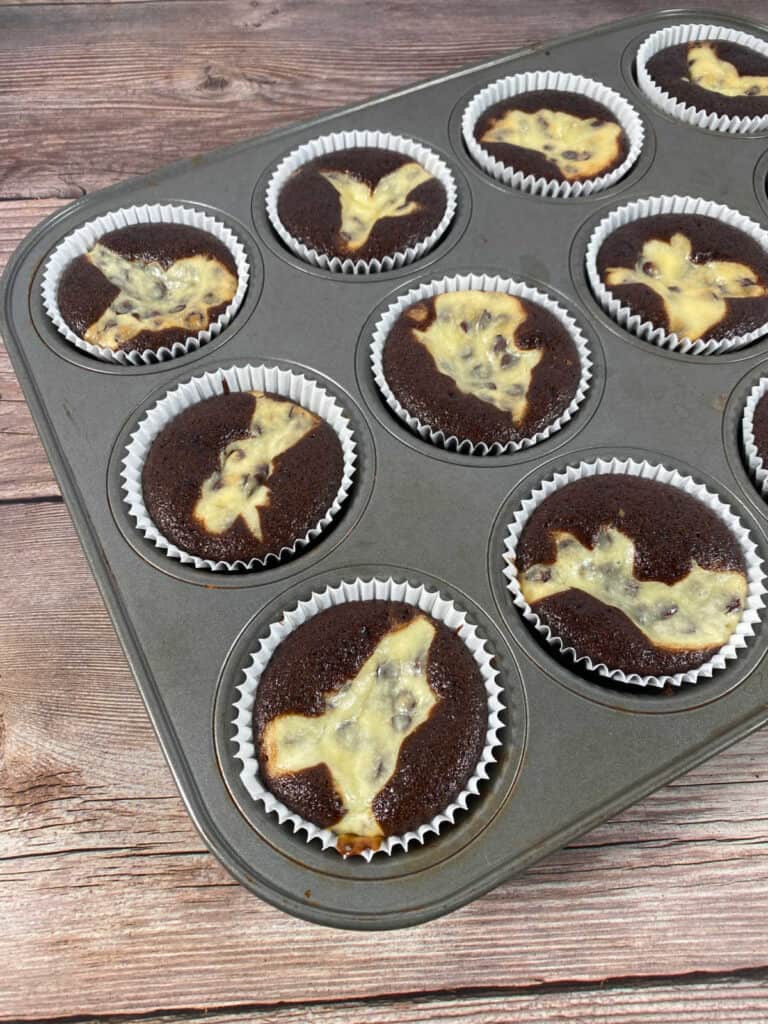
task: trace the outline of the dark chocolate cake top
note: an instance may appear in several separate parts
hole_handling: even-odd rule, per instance
[[[768,466],[768,391],[759,400],[756,405],[753,417],[753,436],[758,455],[763,462],[765,466]]]
[[[768,57],[746,46],[725,40],[704,39],[671,46],[660,50],[647,62],[647,70],[652,80],[673,98],[697,109],[733,117],[760,117],[768,115]]]
[[[385,341],[382,356],[383,373],[392,392],[405,410],[435,431],[477,444],[504,444],[533,436],[560,417],[577,392],[582,370],[578,349],[568,330],[556,316],[541,305],[497,291],[469,290],[443,293],[410,306],[401,313]]]
[[[579,479],[553,492],[536,508],[522,530],[515,555],[523,597],[553,633],[576,652],[610,668],[643,675],[668,675],[703,665],[729,639],[739,622],[747,596],[746,563],[738,541],[725,522],[699,499],[671,485],[623,474],[605,474]]]
[[[463,789],[481,757],[487,726],[487,697],[478,664],[462,639],[450,628],[408,603],[373,600],[343,603],[316,614],[282,641],[264,670],[256,691],[253,722],[262,781],[286,806],[306,820],[338,832],[341,853],[379,847],[382,837],[414,830],[444,810]]]
[[[474,138],[491,156],[517,171],[556,181],[581,181],[602,176],[622,164],[628,153],[628,138],[615,116],[604,104],[577,93],[558,90],[539,90],[524,93],[498,102],[485,110],[474,127]]]
[[[150,447],[142,473],[143,496],[149,515],[162,535],[182,550],[205,559],[248,562],[293,545],[323,518],[338,492],[343,476],[343,451],[337,434],[325,420],[280,396],[255,392],[236,392],[210,397],[185,409],[162,429]]]
[[[212,234],[194,227],[171,223],[142,223],[108,232],[99,238],[87,252],[71,261],[62,274],[58,288],[58,303],[61,316],[74,333],[91,344],[113,350],[156,350],[181,342],[207,328],[218,319],[233,299],[237,290],[237,269],[231,250]]]
[[[335,151],[316,158],[299,167],[282,186],[278,195],[277,210],[281,222],[291,235],[305,245],[330,258],[361,260],[381,259],[424,241],[439,226],[448,204],[444,185],[411,156],[381,148],[360,147]]]
[[[768,321],[768,252],[749,234],[717,218],[699,215],[670,213],[650,216],[632,221],[612,232],[603,242],[597,256],[597,273],[613,296],[653,325],[691,340],[712,340],[750,332]]]

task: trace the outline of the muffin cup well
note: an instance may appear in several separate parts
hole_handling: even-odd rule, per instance
[[[532,625],[558,653],[581,668],[618,682],[660,688],[668,684],[678,686],[712,676],[715,671],[724,668],[727,662],[736,658],[754,632],[764,604],[765,578],[757,548],[749,533],[729,507],[714,493],[676,469],[643,461],[614,459],[582,463],[567,468],[541,483],[522,504],[509,527],[505,541],[504,570],[508,588],[524,619]],[[521,590],[515,558],[515,551],[522,532],[534,510],[553,492],[577,480],[602,474],[625,474],[671,485],[701,501],[725,523],[738,541],[745,559],[748,589],[746,603],[740,620],[730,639],[713,657],[697,668],[673,675],[645,676],[610,668],[602,663],[595,663],[587,656],[581,655],[552,632],[549,627],[526,601]]]
[[[636,162],[641,152],[644,138],[644,128],[640,116],[623,96],[599,82],[582,76],[555,71],[537,71],[522,73],[497,80],[484,88],[471,99],[462,116],[462,132],[465,144],[474,161],[490,176],[506,184],[531,194],[563,199],[589,195],[609,187],[625,176]],[[517,170],[492,156],[474,137],[476,123],[485,111],[494,104],[528,92],[554,90],[579,94],[600,103],[612,113],[626,134],[629,144],[627,156],[619,166],[604,174],[582,181],[559,181]]]
[[[571,315],[545,292],[514,280],[486,274],[449,276],[423,284],[398,297],[384,312],[375,326],[370,352],[371,366],[376,383],[386,403],[398,417],[423,439],[446,449],[474,455],[494,455],[517,451],[543,441],[569,422],[586,396],[590,384],[592,362],[586,339]],[[480,444],[433,429],[408,412],[398,400],[390,388],[383,371],[383,352],[387,337],[403,311],[418,302],[441,294],[465,290],[476,290],[502,292],[538,304],[556,317],[566,329],[577,347],[581,365],[580,381],[575,395],[563,413],[549,425],[531,437],[506,443]]]
[[[268,218],[273,228],[286,246],[304,261],[324,269],[348,274],[365,275],[402,267],[424,256],[442,237],[453,219],[457,203],[457,192],[454,178],[448,166],[437,154],[414,140],[385,132],[364,130],[349,130],[319,137],[302,144],[287,155],[278,165],[268,183],[265,199]],[[290,233],[280,219],[278,212],[278,200],[281,189],[287,180],[297,169],[316,158],[339,150],[364,147],[382,148],[405,155],[418,162],[445,187],[446,207],[438,226],[425,238],[416,244],[378,259],[364,260],[336,256],[330,257],[306,245]]]
[[[250,270],[245,249],[230,228],[206,213],[189,207],[159,204],[144,205],[123,208],[103,215],[83,225],[64,238],[49,257],[44,271],[42,283],[42,296],[44,308],[62,336],[78,348],[101,360],[127,365],[149,364],[181,356],[197,349],[219,334],[235,315],[241,304],[248,285]],[[225,245],[232,255],[236,266],[238,282],[235,295],[225,310],[206,329],[188,337],[182,344],[178,342],[169,348],[164,346],[157,350],[115,350],[90,344],[71,330],[62,317],[58,303],[58,286],[63,272],[72,260],[86,253],[100,237],[111,231],[143,223],[181,224],[208,232]]]
[[[310,378],[274,366],[242,365],[205,373],[180,384],[166,394],[145,414],[132,435],[122,462],[122,488],[129,513],[144,536],[168,556],[199,569],[218,571],[250,570],[276,563],[304,548],[320,535],[338,513],[350,490],[357,460],[355,440],[348,419],[336,399]],[[152,443],[163,428],[184,410],[208,398],[227,392],[257,391],[267,392],[287,398],[322,418],[334,429],[342,446],[344,466],[342,480],[334,501],[320,520],[290,546],[260,558],[233,562],[205,559],[179,548],[162,535],[150,517],[144,501],[142,486],[142,470]]]
[[[655,32],[645,39],[638,49],[636,60],[637,81],[643,93],[659,108],[669,116],[701,128],[732,134],[754,133],[768,130],[768,115],[750,117],[719,114],[686,103],[670,95],[652,78],[647,67],[649,60],[662,50],[677,45],[704,40],[721,40],[742,45],[768,57],[768,42],[752,35],[722,26],[702,24],[685,24],[665,27]]]
[[[593,293],[605,311],[622,327],[644,340],[670,350],[693,355],[719,354],[740,348],[752,342],[768,331],[768,321],[751,331],[719,339],[693,340],[655,326],[615,298],[598,274],[597,259],[601,245],[610,234],[626,224],[653,216],[667,214],[683,214],[712,217],[747,234],[768,252],[768,233],[756,222],[728,206],[698,197],[672,195],[651,197],[634,201],[612,211],[604,217],[594,230],[587,245],[586,260],[587,275]]]
[[[750,474],[758,489],[764,498],[768,498],[768,468],[759,453],[754,434],[754,416],[757,405],[768,390],[768,377],[763,377],[751,390],[745,405],[742,421],[742,435],[744,454]]]
[[[483,751],[472,775],[464,788],[444,810],[416,830],[397,836],[386,836],[377,850],[366,849],[361,855],[368,861],[377,853],[390,854],[400,846],[406,851],[412,843],[422,844],[428,835],[439,833],[446,823],[453,823],[458,809],[466,809],[471,797],[478,795],[480,782],[488,778],[490,766],[497,760],[495,751],[500,745],[501,716],[504,706],[501,699],[502,691],[496,680],[499,672],[492,666],[492,657],[486,642],[461,610],[450,600],[424,586],[387,579],[365,579],[357,578],[312,594],[307,600],[301,601],[274,623],[253,654],[234,706],[236,732],[233,741],[236,751],[235,756],[243,765],[240,777],[251,797],[263,806],[267,812],[276,814],[281,824],[287,823],[295,833],[305,832],[307,843],[318,839],[324,849],[337,849],[338,836],[329,829],[323,829],[292,812],[267,789],[260,780],[252,720],[256,691],[263,672],[279,644],[300,625],[327,608],[353,601],[381,600],[404,602],[418,608],[458,633],[474,657],[483,678],[488,702],[488,723]]]

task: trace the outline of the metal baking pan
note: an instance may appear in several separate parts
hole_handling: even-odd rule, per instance
[[[600,311],[585,282],[584,255],[588,234],[606,210],[639,196],[670,192],[715,198],[759,221],[768,220],[768,136],[729,137],[682,125],[655,111],[636,87],[631,63],[639,41],[664,23],[707,20],[759,33],[761,25],[708,11],[643,15],[471,68],[375,101],[184,162],[86,197],[47,219],[20,244],[5,273],[1,313],[6,344],[82,542],[182,796],[208,847],[242,884],[283,910],[325,925],[380,930],[418,924],[466,903],[764,723],[768,718],[764,622],[741,655],[711,679],[670,693],[620,692],[580,676],[543,647],[516,612],[502,576],[503,535],[512,511],[538,480],[571,462],[606,454],[633,455],[673,464],[719,493],[746,523],[765,558],[767,507],[754,488],[739,456],[738,427],[746,394],[768,365],[768,338],[729,355],[702,357],[676,355],[629,336]],[[433,584],[468,611],[493,648],[507,707],[503,753],[490,781],[455,825],[419,848],[366,862],[307,844],[250,800],[239,780],[231,746],[233,689],[255,643],[281,611],[325,584],[368,573]],[[246,574],[220,574],[190,569],[160,553],[135,530],[120,496],[119,463],[126,440],[144,409],[171,386],[204,370],[247,360],[303,368],[338,397],[351,418],[359,446],[359,472],[342,516],[308,551],[278,567]],[[493,271],[543,286],[575,314],[592,348],[595,375],[587,398],[569,425],[536,447],[497,457],[461,456],[424,443],[391,415],[377,393],[367,358],[372,327],[383,306],[418,281],[469,270]],[[248,250],[253,276],[242,308],[222,334],[194,354],[137,369],[96,361],[61,338],[41,307],[40,286],[43,260],[61,238],[85,220],[126,204],[175,201],[209,209],[233,228]],[[297,144],[321,133],[355,127],[382,129],[414,137],[439,152],[454,171],[459,191],[459,212],[443,240],[420,261],[400,270],[358,279],[314,269],[288,254],[269,227],[264,210],[265,184],[277,161]],[[637,165],[614,187],[589,199],[538,199],[497,184],[473,165],[460,140],[460,115],[469,97],[487,82],[509,73],[542,67],[586,73],[627,96],[644,119],[647,140]]]

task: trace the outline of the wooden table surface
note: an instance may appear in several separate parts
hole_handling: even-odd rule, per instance
[[[472,905],[420,928],[388,934],[343,934],[288,918],[240,888],[205,850],[182,806],[88,568],[4,350],[0,350],[0,545],[4,563],[0,599],[0,1020],[97,1020],[313,1022],[595,1022],[599,1021],[760,1022],[768,1020],[768,731],[756,734]],[[74,197],[180,158],[525,45],[635,12],[635,6],[609,0],[551,0],[547,3],[412,3],[150,0],[0,3],[0,265],[37,221]],[[756,17],[766,14],[765,0],[721,0],[720,8]]]

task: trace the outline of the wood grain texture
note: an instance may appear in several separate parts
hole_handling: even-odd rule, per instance
[[[391,935],[356,935],[351,942],[322,928],[290,919],[247,894],[205,851],[180,803],[62,504],[8,505],[0,517],[0,546],[25,551],[15,568],[13,591],[0,590],[0,632],[3,652],[0,727],[0,962],[13,966],[0,973],[0,1018],[148,1012],[185,1008],[321,1002],[355,998],[486,989],[525,989],[575,983],[601,985],[613,979],[745,971],[768,963],[768,732],[757,734],[483,899],[437,922]]]
[[[0,152],[13,153],[0,174],[0,197],[74,197],[124,178],[258,133],[537,42],[656,6],[651,3],[629,8],[623,0],[555,0],[546,4],[525,4],[496,0],[471,5],[459,0],[442,0],[438,16],[425,17],[423,5],[415,2],[364,3],[359,0],[336,0],[332,3],[280,0],[178,0],[172,3],[14,5],[0,8],[0,47],[5,115],[0,122]],[[736,13],[758,17],[765,13],[764,0],[733,0],[719,5]],[[694,0],[690,7],[712,7]]]
[[[184,1018],[185,1024],[241,1024],[245,1019],[263,1024],[511,1024],[639,1024],[646,1024],[650,1021],[671,1024],[764,1024],[768,982],[764,979],[725,978],[717,981],[643,987],[629,986],[587,988],[574,992],[543,992],[521,995],[507,994],[427,1000],[362,1002],[282,1008],[274,1011],[250,1008],[235,1012],[194,1014]],[[154,1024],[171,1024],[177,1017],[163,1015],[152,1018]]]
[[[0,1021],[142,1015],[156,1021],[258,1021],[262,1024],[455,1021],[459,1024],[668,1021],[672,1024],[764,1024],[768,1009],[768,734],[757,734],[476,903],[437,922],[395,934],[343,936],[284,916],[243,891],[205,851],[179,799],[65,510],[58,492],[5,352],[0,348],[0,544],[6,558],[0,608]],[[168,162],[541,40],[631,13],[623,0],[553,0],[545,5],[447,0],[429,11],[416,2],[188,0],[55,1],[0,4],[0,264],[32,226],[67,199]],[[718,8],[764,18],[765,0],[722,0]]]

